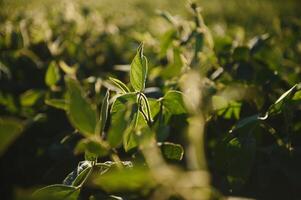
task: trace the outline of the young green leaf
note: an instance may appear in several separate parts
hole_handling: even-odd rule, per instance
[[[170,113],[175,114],[182,114],[186,113],[186,109],[183,100],[183,95],[181,92],[177,91],[169,91],[163,98],[163,104],[164,106]]]
[[[146,81],[148,68],[147,59],[143,54],[143,44],[142,44],[138,47],[136,55],[133,60],[131,64],[130,75],[130,80],[131,84],[135,91],[139,92],[144,90]]]
[[[54,61],[50,63],[46,72],[45,78],[45,82],[47,86],[51,87],[55,85],[60,79],[60,76],[59,69],[55,62]]]
[[[33,195],[34,199],[41,200],[39,199],[46,200],[77,200],[80,192],[79,188],[74,187],[61,184],[54,184],[56,185],[52,185],[48,186],[36,191]]]
[[[123,93],[125,94],[130,92],[130,89],[121,81],[117,79],[110,77],[109,76],[109,80],[111,80],[114,84],[115,85],[119,88],[122,92]]]
[[[3,154],[8,147],[22,132],[24,128],[24,126],[21,121],[17,120],[18,119],[6,118],[0,118],[0,139],[1,137],[0,144],[0,156]]]
[[[69,102],[67,111],[69,119],[73,126],[77,129],[84,135],[90,135],[94,134],[95,130],[96,122],[96,111],[84,96],[81,88],[79,84],[76,80],[67,77],[66,82],[68,88],[69,96]]]

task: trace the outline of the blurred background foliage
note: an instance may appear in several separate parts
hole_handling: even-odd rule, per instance
[[[193,18],[185,0],[155,0],[150,1],[136,0],[78,0],[74,1],[62,0],[0,0],[0,115],[9,120],[1,123],[5,129],[9,129],[11,124],[20,124],[11,131],[15,134],[9,139],[9,146],[0,146],[0,179],[2,183],[0,190],[1,199],[21,199],[38,186],[61,182],[65,176],[83,159],[83,155],[74,155],[73,150],[80,136],[76,135],[64,112],[50,107],[44,103],[45,99],[62,97],[64,93],[63,71],[77,68],[77,75],[89,97],[97,103],[104,95],[96,97],[94,88],[97,83],[101,85],[100,91],[105,89],[107,76],[114,76],[125,82],[129,81],[127,73],[129,64],[132,59],[138,43],[144,41],[145,51],[150,63],[149,87],[157,87],[161,89],[159,97],[169,89],[180,88],[177,73],[170,69],[170,64],[177,64],[176,56],[178,51],[188,60],[192,56],[193,43],[179,48],[171,42],[181,40],[175,35],[177,31],[184,35],[186,30],[191,30]],[[201,76],[209,78],[203,88],[208,99],[203,99],[203,111],[210,113],[206,126],[205,149],[212,185],[223,194],[262,199],[298,199],[300,195],[301,140],[300,103],[300,94],[296,93],[285,112],[271,119],[267,123],[257,127],[253,138],[238,138],[229,142],[228,147],[218,146],[236,122],[258,113],[264,114],[283,93],[301,81],[301,16],[299,0],[200,0],[196,2],[202,7],[202,15],[209,30],[214,47],[201,50],[198,61],[193,60],[187,64],[200,66]],[[187,122],[185,116],[177,116],[172,118],[170,130],[180,133],[169,136],[169,140],[185,145],[183,133]],[[60,67],[61,71],[55,72],[57,79],[45,81],[45,74],[54,63]],[[241,142],[251,146],[256,138],[256,156],[234,144]],[[170,24],[162,11],[168,11],[173,15],[177,25]],[[246,158],[241,160],[238,155],[245,151]],[[282,145],[275,142],[275,136]],[[233,166],[232,162],[243,164]],[[179,165],[186,166],[184,161]],[[239,177],[244,180],[234,180]],[[69,138],[70,133],[75,136]],[[21,134],[22,129],[26,130]]]

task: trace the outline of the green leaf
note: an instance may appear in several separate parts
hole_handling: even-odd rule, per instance
[[[28,107],[32,106],[42,97],[43,93],[42,91],[36,90],[30,89],[32,90],[27,90],[27,91],[21,94],[20,98],[20,102],[22,106],[24,106]]]
[[[74,169],[70,174],[69,172],[68,176],[64,179],[63,184],[73,186],[79,186],[85,178],[90,172],[92,168],[92,165],[90,161],[83,161],[79,163],[76,169]]]
[[[94,138],[89,138],[83,139],[78,143],[75,149],[75,152],[78,153],[86,152],[87,153],[91,155],[89,156],[96,157],[102,157],[108,155],[109,148],[108,144],[99,138],[96,138],[92,137]],[[89,158],[88,160],[90,160]]]
[[[60,76],[59,69],[55,62],[54,61],[50,63],[46,72],[45,78],[45,82],[47,86],[51,87],[55,85],[60,79]]]
[[[143,54],[143,44],[142,44],[138,47],[136,55],[133,60],[131,64],[130,75],[130,80],[131,84],[135,91],[139,92],[144,90],[147,76],[148,66],[146,57]]]
[[[67,86],[69,95],[68,114],[69,119],[73,126],[77,129],[84,135],[90,135],[94,134],[95,130],[96,122],[96,112],[92,105],[88,101],[84,96],[81,88],[79,84],[76,80],[67,77],[66,82]]]
[[[182,160],[184,154],[184,150],[182,146],[181,145],[168,142],[163,142],[165,143],[159,143],[159,145],[161,149],[163,155],[166,159],[175,160]]]
[[[107,172],[104,174],[96,175],[93,180],[94,185],[95,185],[110,193],[116,192],[120,193],[125,192],[141,192],[147,190],[148,190],[154,186],[154,179],[153,179],[149,170],[145,168],[140,167],[137,167],[133,168],[127,168],[120,170],[115,168],[111,169]]]
[[[150,110],[152,115],[152,118],[153,120],[160,111],[160,101],[156,100],[158,99],[148,98],[149,106],[150,106]]]
[[[108,89],[106,93],[106,94],[103,100],[101,108],[100,117],[95,130],[95,134],[97,134],[102,135],[104,130],[105,126],[108,116],[109,105],[109,101],[110,93]]]
[[[24,128],[24,126],[22,122],[16,119],[8,118],[0,118],[0,156],[2,155],[9,146],[22,132]]]
[[[167,67],[163,69],[162,74],[163,77],[166,78],[172,78],[176,76],[180,75],[182,68],[184,65],[184,60],[180,47],[175,47],[173,50],[173,62],[167,66]]]
[[[171,45],[173,41],[173,40],[176,36],[176,32],[177,33],[175,29],[171,29],[171,30],[165,32],[160,41],[160,51],[159,55],[160,57],[164,57],[165,56],[168,49]]]
[[[166,109],[171,113],[176,115],[179,114],[183,114],[187,112],[185,107],[184,104],[183,99],[183,95],[181,92],[177,91],[170,91],[166,93],[166,94],[163,98],[163,104]]]
[[[66,110],[68,109],[68,105],[65,99],[45,99],[45,104],[46,104],[55,108],[59,109]]]
[[[130,118],[132,114],[132,106],[137,103],[136,102],[136,94],[132,93],[128,93],[117,97],[112,106],[110,114],[111,114],[111,125],[108,134],[107,140],[111,146],[112,147],[116,147],[120,145],[122,141],[123,135],[128,125]]]
[[[132,119],[128,127],[127,128],[124,132],[123,139],[123,146],[125,151],[127,152],[132,149],[138,146],[138,141],[137,132],[139,131],[136,126],[137,126],[139,119],[143,119],[140,112],[134,110],[133,113]]]
[[[130,91],[130,89],[121,81],[117,79],[110,77],[109,76],[109,80],[111,80],[114,84],[115,85],[122,91],[122,93],[126,94],[124,93],[129,93]]]
[[[37,191],[33,194],[33,197],[36,199],[49,200],[77,200],[80,192],[79,188],[74,187],[61,184],[57,184],[55,185],[51,185],[43,188]]]
[[[283,107],[287,101],[291,99],[295,93],[297,89],[297,84],[295,85],[284,93],[276,100],[274,104],[269,107],[268,112],[269,115],[277,114],[281,112]]]

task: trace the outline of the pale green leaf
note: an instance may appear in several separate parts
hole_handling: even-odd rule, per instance
[[[143,44],[141,44],[138,48],[136,55],[133,60],[131,64],[130,75],[130,80],[131,84],[135,91],[139,91],[139,92],[144,90],[147,76],[148,66],[146,57],[143,54]]]
[[[50,87],[55,85],[60,79],[60,76],[59,69],[55,62],[54,61],[50,63],[46,72],[45,79],[45,81],[46,85]]]

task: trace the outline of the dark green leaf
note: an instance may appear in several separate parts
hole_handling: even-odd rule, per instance
[[[159,143],[159,145],[161,149],[163,155],[166,159],[175,160],[182,160],[184,154],[184,150],[182,146],[181,145],[167,142],[163,142],[165,143]]]
[[[16,119],[8,118],[0,118],[0,156],[3,154],[8,147],[22,132],[24,128],[24,126],[22,122]]]

